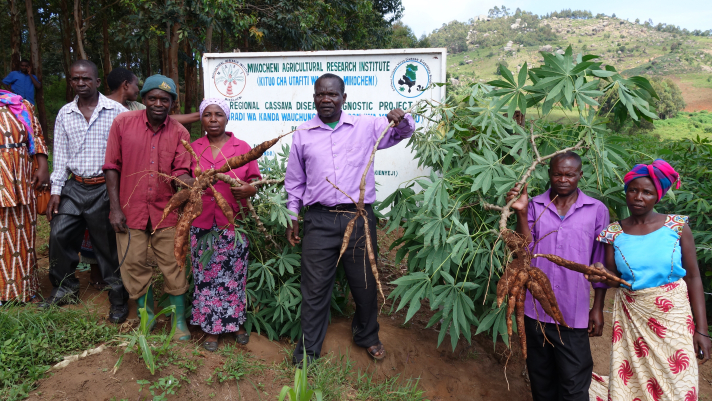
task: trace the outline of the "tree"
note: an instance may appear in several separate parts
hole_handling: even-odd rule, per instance
[[[25,0],[27,20],[28,32],[30,43],[33,72],[36,75],[39,82],[43,82],[42,64],[41,53],[40,55],[38,36],[36,30],[32,0]],[[44,87],[41,87],[35,90],[35,101],[38,114],[38,118],[43,131],[44,136],[47,141],[48,137],[46,111],[44,97]]]
[[[15,71],[19,71],[21,58],[20,52],[21,38],[20,34],[21,30],[21,24],[19,20],[19,10],[17,6],[17,0],[8,0],[8,9],[10,16],[12,29],[10,37],[11,59],[11,70]]]
[[[404,24],[400,20],[395,22],[392,26],[392,37],[391,48],[413,48],[418,47],[419,42],[415,35],[410,27]]]

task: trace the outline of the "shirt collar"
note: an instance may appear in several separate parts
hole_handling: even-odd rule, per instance
[[[578,187],[578,196],[577,200],[572,207],[576,208],[580,207],[584,205],[595,204],[596,200],[593,198],[587,195]],[[550,192],[551,194],[551,189],[549,189],[541,194],[533,198],[532,201],[541,204],[545,206],[551,203]]]
[[[159,126],[158,131],[154,132],[151,125],[148,121],[147,116],[147,110],[145,109],[141,110],[142,116],[147,129],[155,134],[162,130],[163,128],[167,128],[171,124],[171,120],[170,116],[167,116],[163,123]]]
[[[100,111],[103,109],[113,109],[119,106],[123,107],[118,103],[110,99],[99,92],[99,97],[98,102],[96,108]],[[78,96],[75,96],[74,100],[69,104],[72,105],[68,108],[67,113],[70,113],[74,111],[81,114],[78,108]]]
[[[348,124],[353,126],[355,123],[355,118],[351,115],[342,110],[340,118],[337,124],[334,128],[334,130],[340,126],[344,124]],[[324,123],[320,118],[318,114],[313,118],[314,123],[318,125],[322,128],[331,130],[331,128]]]

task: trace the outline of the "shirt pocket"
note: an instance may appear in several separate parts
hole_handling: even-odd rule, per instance
[[[158,171],[162,173],[170,175],[172,171],[172,168],[174,152],[173,151],[163,150],[161,149],[158,154],[158,161],[154,161],[158,163]]]
[[[367,162],[367,158],[366,153],[367,147],[361,144],[353,144],[352,147],[347,150],[347,154],[346,161],[348,165],[355,167],[359,167],[363,166]]]

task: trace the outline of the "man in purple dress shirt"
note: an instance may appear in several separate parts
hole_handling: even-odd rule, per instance
[[[542,258],[532,259],[532,265],[541,269],[549,278],[564,319],[571,328],[558,327],[528,292],[525,304],[525,326],[528,356],[527,364],[534,401],[566,400],[589,401],[588,390],[591,382],[593,365],[588,337],[601,336],[604,323],[603,310],[606,285],[594,284],[595,296],[593,306],[589,311],[590,297],[590,286],[583,274],[563,268]],[[568,152],[551,158],[549,174],[551,188],[528,203],[526,184],[518,200],[511,206],[517,217],[516,231],[536,243],[535,253],[555,254],[569,260],[588,265],[604,261],[604,247],[594,239],[609,223],[609,211],[603,203],[584,194],[577,186],[583,174],[581,159],[576,153]],[[515,187],[507,196],[507,201],[516,196],[519,188]]]
[[[378,146],[380,150],[391,147],[414,134],[414,119],[400,109],[391,110],[386,117],[353,116],[341,111],[346,98],[344,82],[338,75],[326,73],[315,82],[313,98],[318,115],[298,128],[294,134],[286,171],[285,186],[288,195],[287,208],[297,215],[302,207],[309,206],[304,215],[304,238],[302,243],[301,290],[302,295],[301,320],[303,334],[300,338],[294,353],[293,362],[299,365],[306,356],[308,363],[319,357],[328,326],[331,298],[336,272],[336,266],[346,226],[356,209],[352,201],[326,181],[326,177],[354,199],[358,199],[361,177],[377,139],[390,122],[394,123]],[[356,306],[352,327],[354,343],[364,348],[376,359],[385,358],[385,349],[378,336],[379,326],[377,321],[378,307],[376,282],[367,261],[363,220],[359,219],[356,224],[347,249],[341,259]],[[365,201],[375,250],[376,222],[371,205],[376,199],[374,170],[371,165],[366,181]],[[300,241],[298,220],[294,215],[291,226],[285,231],[289,241],[293,246]]]

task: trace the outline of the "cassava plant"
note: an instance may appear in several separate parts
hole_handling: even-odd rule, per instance
[[[407,321],[419,310],[424,299],[435,312],[428,326],[441,322],[438,346],[449,333],[453,350],[462,334],[470,342],[472,325],[477,327],[475,334],[490,330],[495,342],[500,335],[507,344],[515,326],[522,335],[523,297],[528,289],[559,324],[564,324],[548,279],[539,269],[530,265],[534,257],[545,257],[564,267],[584,272],[589,268],[554,256],[536,254],[536,244],[529,244],[512,229],[510,203],[505,203],[505,194],[517,184],[528,184],[530,194],[541,193],[547,185],[546,163],[557,153],[572,149],[582,154],[584,176],[579,185],[583,191],[601,200],[616,212],[623,208],[621,179],[627,167],[620,148],[608,143],[606,123],[609,118],[656,119],[649,102],[657,96],[647,79],[640,77],[623,78],[612,66],[603,66],[595,55],[574,55],[570,46],[563,55],[542,52],[544,63],[535,69],[524,64],[515,77],[506,67],[501,68],[502,79],[472,86],[466,95],[444,99],[442,103],[430,103],[424,116],[429,125],[418,129],[409,142],[420,165],[432,169],[430,176],[416,179],[395,191],[380,206],[390,220],[388,230],[403,229],[403,236],[391,246],[397,248],[396,261],[407,260],[408,274],[394,281],[395,288],[390,297],[397,301],[397,311],[408,305]],[[605,111],[598,106],[614,92],[619,98]],[[528,118],[519,125],[513,117],[520,112]],[[511,321],[514,310],[519,324],[514,326]]]

